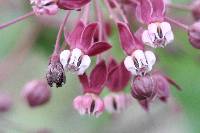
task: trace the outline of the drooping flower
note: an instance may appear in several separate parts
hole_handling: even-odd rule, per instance
[[[86,26],[82,20],[79,20],[74,30],[67,36],[66,35],[66,40],[70,47],[70,50],[65,50],[61,52],[60,57],[60,61],[65,69],[70,71],[75,72],[79,75],[82,75],[90,65],[91,62],[90,57],[90,56],[94,56],[103,52],[111,48],[111,44],[110,46],[107,42],[97,42],[93,43],[93,37],[96,29],[98,25],[97,23],[92,23]]]
[[[106,81],[107,77],[107,70],[106,66],[105,61],[100,61],[92,71],[89,77],[85,74],[79,76],[79,78],[83,88],[84,95],[76,97],[73,102],[73,105],[76,110],[82,115],[87,115],[85,114],[92,115],[97,117],[100,115],[101,115],[104,110],[104,105],[103,101],[99,96],[103,89],[105,81]]]
[[[130,103],[130,100],[129,95],[128,95],[125,93],[123,91],[127,85],[129,81],[131,76],[130,72],[127,71],[125,67],[123,61],[121,64],[117,64],[117,63],[112,57],[109,62],[108,69],[108,75],[106,85],[110,91],[111,93],[105,97],[104,98],[104,102],[106,110],[110,113],[119,113],[126,109]]]
[[[133,35],[130,31],[127,25],[123,23],[119,22],[118,25],[119,32],[121,44],[122,47],[128,56],[125,58],[124,63],[125,66],[127,70],[131,72],[134,75],[144,75],[152,70],[152,68],[156,61],[156,58],[153,52],[149,51],[144,51],[144,45],[136,35]]]
[[[190,26],[188,32],[189,40],[193,47],[199,49],[200,49],[200,21],[198,21],[196,22]]]
[[[59,55],[52,55],[51,59],[50,60],[50,64],[49,62],[48,69],[46,74],[46,78],[49,85],[50,86],[52,87],[55,82],[56,86],[57,87],[62,87],[62,86],[66,81],[65,73],[64,70],[63,66],[60,61]]]
[[[155,86],[156,84],[151,75],[147,75],[145,76],[136,76],[133,81],[131,85],[132,87],[131,93],[134,98],[137,99],[141,106],[146,110],[150,109],[149,108],[149,104],[153,99],[154,98],[155,98],[157,91],[155,88]]]
[[[148,25],[148,29],[144,31],[142,35],[142,39],[145,44],[150,46],[154,48],[160,47],[164,47],[168,44],[172,42],[174,40],[174,36],[172,31],[171,26],[169,23],[164,21],[165,13],[165,4],[163,0],[139,0],[139,3],[136,9],[136,15],[138,19],[139,20],[144,23]]]
[[[89,3],[91,0],[57,0],[57,4],[59,8],[66,10],[73,10],[73,9],[77,10]]]
[[[36,107],[42,105],[46,103],[50,100],[51,94],[50,88],[49,87],[47,83],[45,82],[47,81],[38,80],[34,80],[29,82],[24,86],[24,87],[22,91],[22,95],[25,99],[29,106],[34,107]]]
[[[56,0],[30,0],[30,2],[32,5],[33,11],[34,11],[36,15],[55,15],[58,11],[58,7],[56,3]]]

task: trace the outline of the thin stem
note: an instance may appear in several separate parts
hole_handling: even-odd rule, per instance
[[[102,12],[101,11],[97,0],[94,0],[95,10],[97,18],[99,22],[99,30],[98,28],[99,32],[99,35],[98,36],[99,40],[97,41],[102,41],[103,39],[104,25],[102,18]],[[101,59],[101,55],[98,55],[97,58],[97,64]]]
[[[32,11],[28,13],[15,19],[5,23],[1,25],[0,26],[0,30],[9,26],[16,23],[21,21],[29,17],[34,15],[35,13]]]
[[[114,3],[118,10],[124,22],[128,24],[128,21],[123,11],[122,11],[120,6],[116,0],[112,0],[113,4]]]
[[[60,42],[62,35],[63,30],[66,23],[71,12],[72,11],[68,11],[68,12],[65,17],[63,22],[60,26],[56,41],[55,47],[54,50],[54,54],[58,54],[60,49]]]
[[[102,13],[99,6],[97,2],[97,0],[94,0],[95,9],[97,18],[99,22],[99,41],[102,41],[103,39],[103,28],[104,30],[103,26]]]
[[[183,29],[187,31],[188,31],[189,27],[189,26],[182,23],[178,21],[166,16],[165,19],[166,20],[170,22]]]
[[[116,22],[120,20],[116,17],[116,16],[112,10],[112,9],[108,1],[109,0],[104,0],[104,2],[108,9],[110,15],[110,19],[111,18]]]
[[[85,7],[84,10],[83,14],[82,19],[85,24],[87,24],[89,16],[90,4],[89,2]]]
[[[186,5],[174,4],[170,3],[166,5],[168,6],[167,7],[181,10],[190,11],[192,10],[191,6]]]

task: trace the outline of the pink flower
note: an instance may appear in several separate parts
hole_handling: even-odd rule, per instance
[[[165,12],[165,4],[163,0],[139,0],[139,4],[136,9],[136,15],[138,19],[139,20],[144,23],[147,24],[148,24],[148,29],[143,32],[142,39],[145,44],[150,46],[154,48],[161,47],[163,47],[170,43],[174,40],[174,36],[172,31],[171,26],[168,22],[164,22]]]
[[[79,96],[75,98],[73,103],[74,107],[79,113],[83,115],[87,114],[96,116],[97,118],[104,110],[104,105],[103,101],[99,96],[99,95],[103,89],[105,81],[106,81],[107,77],[107,70],[106,66],[105,61],[100,61],[92,71],[89,77],[85,74],[79,76],[80,81],[83,87],[84,94],[83,96]]]
[[[58,11],[58,7],[56,3],[56,0],[30,0],[30,1],[32,5],[33,11],[34,11],[36,15],[55,15]]]
[[[67,10],[78,9],[79,9],[89,3],[91,0],[57,0],[57,4],[59,7],[59,8]]]
[[[124,63],[125,66],[127,70],[131,72],[134,75],[144,75],[152,70],[152,68],[156,61],[156,58],[153,52],[149,51],[144,51],[144,44],[140,41],[139,34],[142,31],[140,30],[134,35],[131,33],[127,25],[123,23],[119,22],[118,25],[119,32],[121,44],[122,47],[128,56],[125,58]]]
[[[9,111],[13,104],[13,101],[10,95],[6,93],[1,92],[0,95],[0,112],[5,112]]]
[[[93,43],[93,39],[96,29],[98,25],[97,23],[92,23],[86,26],[85,25],[81,19],[77,24],[74,30],[67,36],[66,35],[66,40],[70,47],[70,50],[65,50],[61,52],[60,57],[60,61],[65,69],[75,72],[79,75],[82,75],[90,65],[91,62],[90,57],[90,56],[94,56],[103,52],[111,48],[111,44],[110,46],[107,42],[99,42]]]
[[[124,110],[126,109],[130,102],[129,96],[123,92],[123,91],[127,85],[130,79],[131,75],[126,69],[123,62],[121,64],[117,64],[117,63],[112,57],[109,62],[108,69],[108,75],[106,85],[111,92],[112,93],[108,95],[104,98],[104,102],[106,110],[111,113],[119,113]]]
[[[194,48],[200,49],[200,21],[198,21],[196,22],[190,26],[188,31],[189,39],[190,42]]]

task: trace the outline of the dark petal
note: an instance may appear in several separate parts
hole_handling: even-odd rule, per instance
[[[92,43],[94,35],[95,32],[98,24],[96,23],[92,23],[88,25],[87,25],[83,31],[80,39],[80,42],[77,46],[77,48],[79,48],[83,50],[83,51],[87,53],[88,50]]]
[[[128,27],[125,23],[120,22],[116,23],[118,24],[119,35],[121,43],[121,45],[124,51],[129,55],[131,55],[132,54],[134,50],[139,49],[144,49],[144,45],[139,42],[135,36],[133,36]]]
[[[107,77],[107,68],[105,62],[105,60],[104,62],[103,60],[99,62],[92,71],[89,78],[90,83],[90,87],[87,91],[86,89],[85,92],[89,92],[99,95],[103,89],[105,81],[106,81]]]
[[[95,56],[104,52],[105,51],[106,51],[112,47],[111,45],[106,42],[98,42],[94,43],[89,49],[88,48],[87,55],[91,56]]]
[[[79,76],[79,80],[81,83],[84,89],[85,88],[89,88],[89,83],[88,78],[85,72],[84,74]]]
[[[80,43],[80,41],[81,35],[85,27],[85,26],[82,20],[79,20],[76,25],[74,29],[67,37],[66,33],[65,36],[66,41],[70,47],[70,49],[72,49],[76,48],[76,45]]]

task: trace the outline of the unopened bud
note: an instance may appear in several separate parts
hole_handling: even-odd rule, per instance
[[[193,47],[199,49],[200,49],[200,21],[197,22],[190,26],[188,32],[189,40]]]
[[[24,97],[27,102],[31,107],[35,107],[41,105],[42,105],[48,102],[51,96],[51,92],[49,87],[47,83],[45,82],[47,81],[38,80],[34,80],[29,82],[25,85],[25,86],[22,92],[23,97]]]

